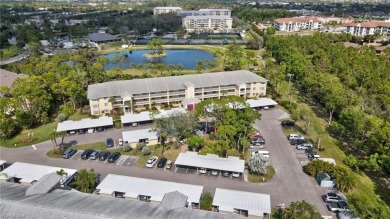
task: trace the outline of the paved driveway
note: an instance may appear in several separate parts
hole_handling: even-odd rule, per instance
[[[261,130],[267,142],[267,150],[269,150],[272,163],[276,171],[275,177],[269,182],[258,184],[252,184],[240,179],[200,175],[193,172],[186,173],[170,171],[159,171],[152,168],[137,168],[132,165],[119,165],[100,162],[82,160],[75,158],[70,160],[49,158],[44,154],[53,147],[50,141],[41,143],[36,145],[36,150],[31,147],[27,147],[12,149],[0,147],[1,159],[6,160],[10,163],[17,161],[38,164],[68,168],[80,169],[87,168],[94,168],[96,172],[100,173],[102,180],[108,173],[115,174],[185,183],[199,185],[203,185],[206,191],[214,192],[215,188],[221,188],[262,193],[271,195],[271,202],[272,206],[293,201],[305,200],[317,206],[317,207],[323,215],[330,215],[330,212],[326,210],[325,205],[320,198],[320,194],[327,191],[318,187],[313,178],[304,174],[293,147],[289,146],[288,142],[282,131],[278,120],[281,116],[285,116],[284,112],[278,109],[262,111],[262,120],[256,123],[255,127]],[[73,141],[77,144],[82,144],[105,141],[106,137],[111,137],[117,141],[121,136],[122,129],[112,129],[104,132],[66,137],[65,142]],[[127,128],[124,130],[129,130],[133,128]],[[124,163],[129,162],[125,159]]]

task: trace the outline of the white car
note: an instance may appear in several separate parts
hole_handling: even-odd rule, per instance
[[[118,146],[123,146],[123,139],[119,139],[118,144],[120,145]]]
[[[297,134],[289,134],[287,137],[288,140],[297,139],[303,139],[305,138]]]
[[[211,174],[215,176],[219,175],[219,171],[215,170],[213,170],[212,169]]]
[[[89,134],[94,133],[95,130],[92,128],[91,128],[87,130],[88,135]]]
[[[155,165],[158,159],[158,157],[156,156],[154,156],[150,158],[146,163],[146,167],[151,168]]]
[[[237,178],[239,178],[240,177],[240,173],[236,172],[233,172],[232,177]]]
[[[205,174],[207,171],[207,169],[203,168],[199,168],[198,172],[202,174]]]

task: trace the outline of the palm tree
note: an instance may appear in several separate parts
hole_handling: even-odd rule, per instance
[[[58,133],[54,130],[55,131],[53,131],[49,134],[50,138],[50,139],[52,142],[53,144],[55,152],[56,150],[58,145],[57,142]]]
[[[136,69],[136,64],[132,62],[130,65],[130,69]]]
[[[182,70],[184,70],[184,68],[183,64],[178,64],[177,66],[177,70],[181,73]]]
[[[169,73],[171,73],[171,75],[174,70],[175,69],[173,64],[169,64],[168,69]]]
[[[202,61],[198,60],[196,63],[196,67],[197,73],[200,73],[203,69],[203,65]]]
[[[79,189],[80,192],[88,193],[92,193],[96,187],[96,175],[94,171],[94,169],[90,169],[90,171],[85,170],[87,169],[82,169],[75,174],[75,181],[70,184],[73,186],[74,186]]]
[[[61,176],[66,176],[69,174],[63,170],[65,169],[61,169],[55,172],[57,173],[57,174]]]
[[[166,70],[166,67],[164,63],[157,63],[155,66],[157,70],[159,70],[161,75],[162,75],[164,70]]]
[[[59,132],[57,133],[58,137],[61,137],[61,147],[63,147],[64,141],[64,139],[67,135],[68,134],[64,131]]]

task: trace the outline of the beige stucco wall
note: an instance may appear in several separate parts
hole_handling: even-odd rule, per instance
[[[252,83],[250,87],[251,91],[250,92],[250,97],[254,97],[265,96],[266,94],[266,89],[267,83]]]
[[[102,114],[102,110],[103,111],[106,113],[108,113],[113,109],[112,104],[113,103],[109,102],[109,98],[101,98],[97,100],[89,100],[91,111],[91,115],[97,115]],[[97,107],[93,107],[96,105],[97,105]]]

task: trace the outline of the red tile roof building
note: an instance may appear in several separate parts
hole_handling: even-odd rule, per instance
[[[346,32],[357,36],[374,35],[374,34],[377,30],[382,35],[390,35],[390,22],[388,21],[370,21],[372,22],[367,22],[348,24],[344,25],[345,28],[346,26]]]
[[[275,19],[274,22],[275,29],[279,31],[294,32],[298,31],[302,29],[315,30],[320,30],[322,25],[322,22],[316,17],[293,17],[291,18],[283,18]]]

